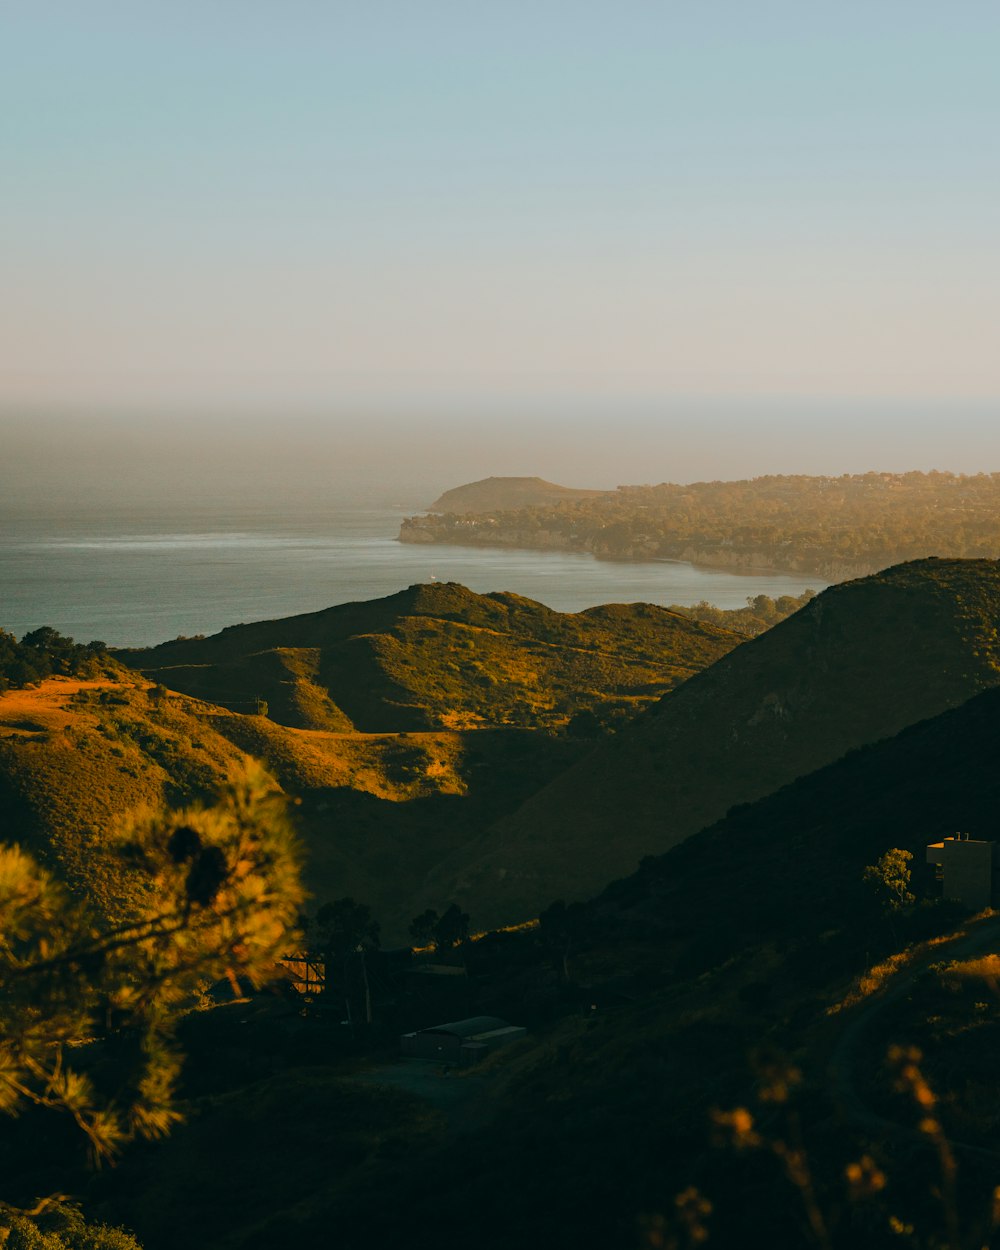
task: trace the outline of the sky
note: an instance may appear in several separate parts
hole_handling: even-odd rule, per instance
[[[117,0],[0,0],[0,414],[10,465],[117,455],[184,454],[196,437],[219,453],[237,437],[265,452],[276,433],[316,463],[370,467],[395,449],[398,470],[437,462],[442,473],[535,472],[580,484],[877,468],[1000,469],[1000,144],[1000,7],[992,0],[718,0],[712,5],[666,0],[282,0]]]

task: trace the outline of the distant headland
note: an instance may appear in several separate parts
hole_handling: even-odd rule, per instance
[[[549,482],[537,476],[523,477],[491,477],[452,489],[443,493],[427,510],[434,513],[451,514],[499,511],[550,505],[595,498],[609,493],[600,490],[570,488]]]
[[[1000,474],[904,473],[871,472],[838,476],[773,475],[744,480],[618,487],[615,491],[572,490],[534,478],[491,478],[445,492],[425,515],[403,520],[400,542],[588,552],[602,560],[670,560],[736,572],[771,571],[837,580],[870,574],[893,564],[934,555],[953,558],[997,558],[1000,554]]]

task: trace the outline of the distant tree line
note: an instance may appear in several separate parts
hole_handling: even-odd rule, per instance
[[[0,694],[9,689],[23,688],[53,675],[76,676],[94,676],[99,674],[103,664],[109,659],[105,642],[95,640],[85,644],[78,644],[49,626],[43,626],[24,635],[20,641],[12,634],[0,629]]]
[[[748,597],[744,608],[732,609],[721,609],[703,599],[692,606],[670,605],[670,610],[696,620],[722,627],[752,637],[756,637],[803,607],[817,594],[814,590],[806,590],[801,596],[782,595],[776,599],[764,594]]]
[[[968,558],[1000,556],[1000,473],[963,475],[942,472],[872,473],[834,477],[773,475],[738,481],[629,486],[589,499],[487,513],[433,515],[405,520],[399,537],[405,541],[588,551],[606,559],[670,559],[743,570],[764,568],[824,574],[832,578],[858,575],[928,555]]]

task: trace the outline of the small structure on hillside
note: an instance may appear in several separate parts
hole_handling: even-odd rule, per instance
[[[1000,865],[996,842],[973,839],[969,834],[958,834],[929,845],[926,851],[927,862],[935,866],[937,879],[942,882],[943,897],[961,902],[975,911],[991,907],[994,896],[994,878]]]
[[[327,989],[326,962],[324,958],[312,955],[307,952],[294,952],[282,956],[280,961],[286,970],[292,987],[309,1002],[323,994]]]
[[[404,1056],[465,1065],[476,1063],[493,1050],[525,1037],[527,1032],[525,1028],[511,1025],[498,1017],[478,1016],[405,1034],[401,1038],[401,1051]]]

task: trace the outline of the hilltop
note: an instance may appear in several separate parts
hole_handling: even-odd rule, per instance
[[[857,747],[892,735],[1000,683],[1000,562],[925,560],[831,588],[771,630],[733,652],[662,699],[444,865],[427,886],[430,894],[459,898],[487,923],[530,915],[556,897],[581,898],[635,868],[642,857],[663,852],[721,818],[732,806],[755,801]]]
[[[461,514],[550,505],[596,498],[607,493],[595,490],[570,488],[548,482],[539,477],[499,477],[495,476],[445,491],[429,508],[428,512]]]
[[[627,717],[741,642],[740,635],[649,605],[614,605],[564,615],[512,594],[476,595],[459,585],[416,586],[384,599],[281,620],[233,627],[210,638],[179,640],[145,651],[117,653],[131,668],[109,658],[100,681],[55,678],[0,696],[0,830],[8,839],[27,843],[78,888],[100,899],[110,913],[128,904],[129,878],[112,853],[112,831],[120,818],[145,805],[210,798],[244,752],[260,759],[297,803],[298,822],[308,849],[306,882],[319,900],[352,894],[375,907],[389,936],[401,939],[413,914],[408,902],[432,868],[581,757],[606,723]]]
[[[629,715],[744,641],[737,633],[648,604],[608,605],[575,613],[561,613],[508,592],[479,595],[455,583],[419,584],[380,600],[346,604],[299,616],[230,627],[209,638],[179,640],[148,649],[119,652],[120,659],[153,681],[238,711],[253,711],[263,699],[271,719],[291,727],[342,732],[391,732],[512,726],[559,728],[584,711],[602,720]]]

